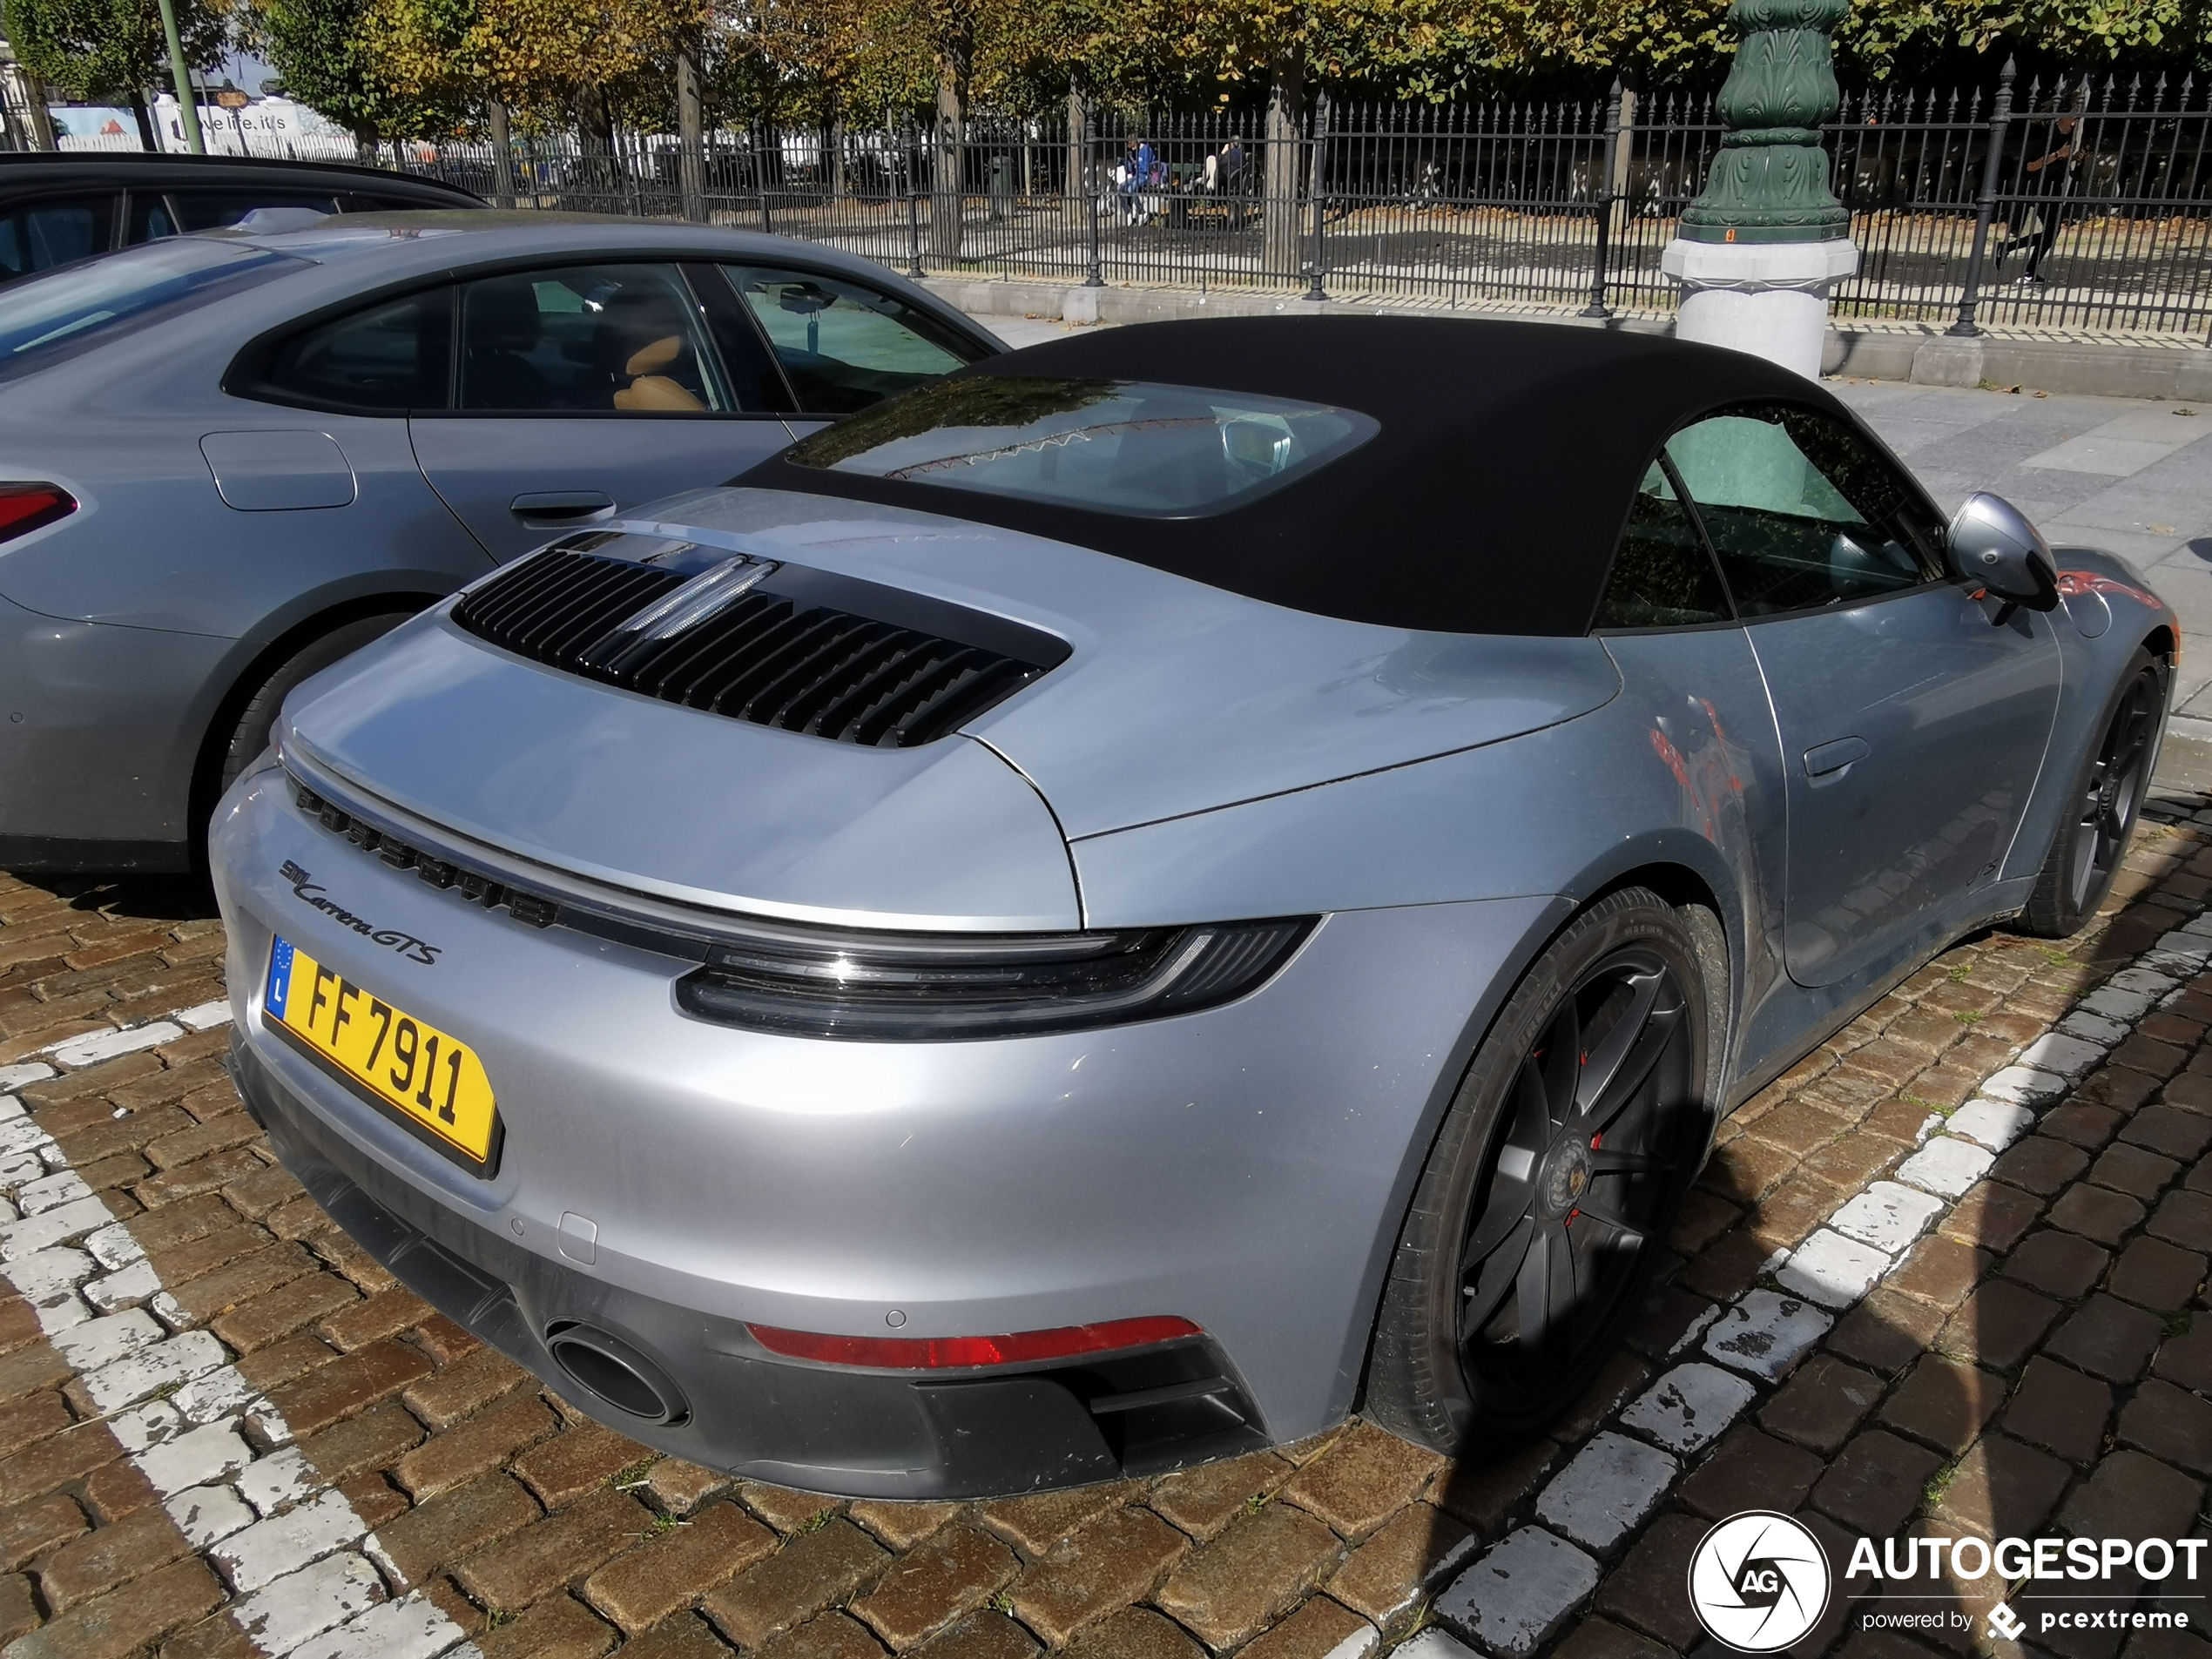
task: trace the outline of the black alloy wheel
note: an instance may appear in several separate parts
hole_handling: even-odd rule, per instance
[[[1440,1131],[1405,1226],[1379,1318],[1365,1406],[1372,1417],[1405,1436],[1461,1456],[1502,1451],[1572,1405],[1614,1348],[1635,1307],[1707,1141],[1706,1079],[1718,1066],[1707,1010],[1710,952],[1725,951],[1710,913],[1677,911],[1645,889],[1614,893],[1575,920],[1535,961],[1480,1047]]]
[[[2021,922],[2021,931],[2046,937],[2068,937],[2088,921],[2102,902],[2127,852],[2147,788],[2166,698],[2164,666],[2146,650],[2138,649],[2120,684],[2097,743],[2087,756]]]

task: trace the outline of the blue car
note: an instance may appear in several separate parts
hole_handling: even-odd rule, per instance
[[[1070,338],[984,361],[805,437],[737,479],[554,541],[302,685],[220,808],[210,845],[227,933],[235,1076],[281,1159],[354,1236],[424,1298],[627,1434],[714,1468],[855,1496],[968,1498],[1146,1473],[1312,1436],[1355,1410],[1440,1451],[1480,1457],[1538,1430],[1580,1395],[1623,1332],[1723,1116],[1960,934],[1995,924],[2067,935],[2109,890],[2156,755],[2179,631],[2172,611],[2115,558],[2045,543],[2005,502],[1977,496],[1952,519],[1826,389],[1747,354],[1523,322],[1344,318],[1174,322]]]
[[[28,279],[0,293],[0,868],[185,870],[219,792],[265,744],[289,688],[441,597],[557,534],[680,489],[720,483],[829,420],[1003,349],[954,309],[870,262],[774,237],[679,225],[484,210],[326,216],[297,206],[255,213],[242,228],[162,240]]]

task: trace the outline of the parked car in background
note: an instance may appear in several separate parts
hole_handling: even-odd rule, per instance
[[[1312,1436],[1353,1411],[1442,1453],[1494,1457],[1582,1399],[1637,1308],[1722,1117],[1957,937],[1994,923],[2066,937],[2110,891],[2159,748],[2179,623],[2116,557],[2044,541],[2005,502],[1978,495],[1952,519],[1826,388],[1745,353],[1536,323],[1395,317],[1173,321],[1065,338],[983,362],[796,442],[734,482],[546,547],[300,687],[210,833],[228,945],[234,1076],[279,1155],[341,1224],[435,1306],[649,1447],[759,1480],[858,1497],[970,1499],[1140,1474]],[[1755,1356],[1765,1332],[1714,1326],[1709,1352]]]
[[[0,286],[58,265],[169,236],[230,226],[259,209],[306,208],[326,214],[482,207],[482,199],[463,188],[435,179],[336,163],[136,152],[0,152]]]
[[[674,492],[725,481],[820,423],[1004,348],[949,307],[870,262],[778,237],[656,222],[472,211],[324,219],[283,234],[232,230],[168,239],[0,289],[0,867],[184,870],[219,790],[265,745],[270,721],[290,686],[455,588],[559,533]]]

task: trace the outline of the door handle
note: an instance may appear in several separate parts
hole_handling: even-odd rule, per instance
[[[1838,777],[1855,762],[1865,757],[1870,752],[1869,745],[1858,737],[1849,737],[1815,746],[1804,753],[1803,760],[1807,778],[1817,780]]]
[[[610,516],[616,505],[610,496],[600,490],[565,490],[558,491],[529,492],[516,496],[510,502],[510,513],[525,524],[552,526],[590,522]]]

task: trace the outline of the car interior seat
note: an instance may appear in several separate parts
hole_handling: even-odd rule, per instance
[[[462,332],[463,349],[462,401],[465,408],[533,409],[554,407],[554,389],[547,376],[529,357],[543,340],[543,327],[536,290],[526,278],[480,281],[469,293]]]
[[[611,299],[604,333],[613,351],[620,354],[617,385],[611,396],[612,408],[625,411],[705,412],[707,406],[698,394],[664,371],[679,363],[690,349],[681,319],[664,295],[631,292]]]

